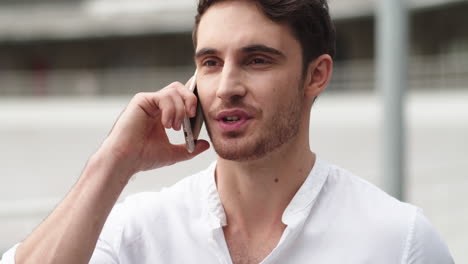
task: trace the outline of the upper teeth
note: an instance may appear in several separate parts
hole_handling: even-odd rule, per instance
[[[225,119],[228,121],[238,121],[239,119],[240,118],[235,116],[233,117],[226,117]]]

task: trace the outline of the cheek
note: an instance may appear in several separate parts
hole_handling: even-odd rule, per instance
[[[251,83],[251,89],[256,99],[261,102],[271,104],[285,101],[294,94],[296,97],[296,93],[291,90],[297,89],[299,83],[297,78],[295,77],[296,73],[292,72],[280,71],[275,71],[265,77],[267,78],[258,79],[254,82]]]
[[[202,102],[202,106],[204,110],[207,110],[207,107],[212,104],[216,92],[213,85],[214,84],[209,83],[211,82],[201,78],[197,80],[197,88],[199,101]]]

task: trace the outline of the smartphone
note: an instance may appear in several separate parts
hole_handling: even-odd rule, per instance
[[[191,154],[195,148],[195,142],[198,138],[203,124],[203,114],[201,106],[198,95],[196,80],[197,75],[197,71],[195,71],[192,82],[189,88],[195,95],[197,98],[197,103],[196,114],[193,118],[189,118],[186,114],[184,120],[182,124],[187,150]]]

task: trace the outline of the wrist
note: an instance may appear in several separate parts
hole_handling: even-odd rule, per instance
[[[83,174],[86,179],[92,178],[100,181],[109,187],[113,187],[120,191],[125,187],[130,179],[137,171],[133,167],[130,162],[126,162],[121,160],[111,153],[104,151],[100,149],[90,157],[90,158]]]

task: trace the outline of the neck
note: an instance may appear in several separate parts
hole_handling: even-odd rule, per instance
[[[295,194],[307,177],[315,162],[315,154],[310,151],[308,142],[296,140],[298,142],[289,142],[278,149],[262,158],[252,161],[240,162],[218,159],[216,171],[216,176],[218,191],[225,210],[229,225],[235,225],[246,230],[254,230],[259,226],[272,226],[281,222],[282,215],[287,206]]]

